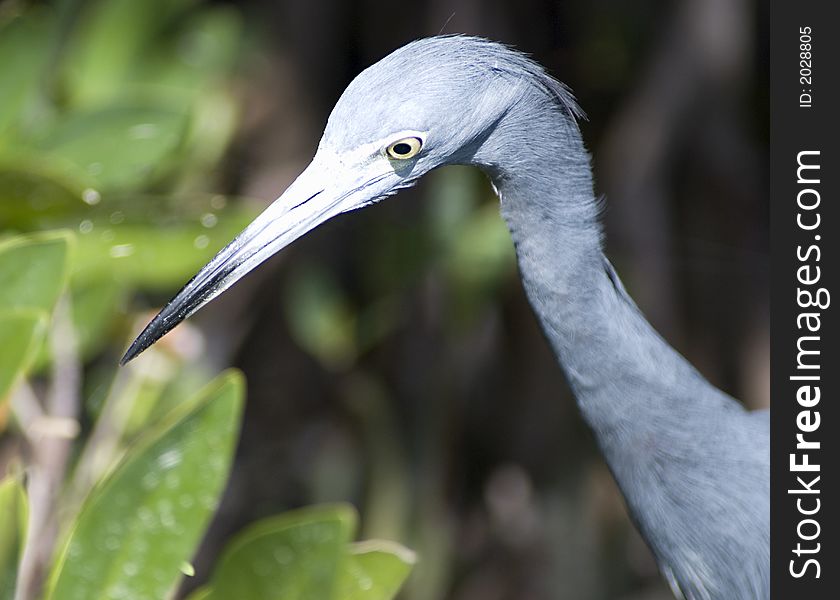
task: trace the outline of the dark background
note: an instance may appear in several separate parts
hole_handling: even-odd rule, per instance
[[[643,541],[630,525],[621,500],[524,297],[508,247],[490,275],[464,283],[441,248],[462,234],[457,224],[443,243],[429,226],[430,214],[452,199],[468,195],[476,210],[490,210],[498,202],[479,173],[450,167],[372,209],[341,216],[297,242],[202,312],[195,321],[207,332],[210,358],[220,366],[233,363],[248,379],[248,402],[239,451],[227,494],[196,562],[198,584],[228,537],[254,519],[288,508],[322,501],[349,500],[362,511],[362,536],[396,539],[419,552],[420,561],[401,596],[408,599],[670,598]],[[226,167],[227,191],[271,201],[280,194],[312,156],[329,111],[345,86],[362,69],[412,39],[440,33],[469,33],[499,40],[525,50],[573,90],[589,118],[580,126],[593,158],[597,193],[606,195],[607,251],[636,301],[658,330],[714,383],[754,408],[769,405],[768,106],[768,6],[740,0],[641,1],[637,0],[407,2],[316,0],[307,2],[240,2],[253,46],[239,73],[246,121]],[[329,289],[359,326],[364,341],[312,350],[299,340],[290,293],[312,279],[314,289]]]

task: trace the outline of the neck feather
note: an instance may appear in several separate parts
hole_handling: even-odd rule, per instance
[[[711,386],[653,330],[624,290],[612,267],[603,255],[597,204],[593,195],[589,160],[574,120],[560,109],[522,115],[511,109],[475,155],[474,162],[488,173],[501,199],[502,214],[508,225],[515,245],[524,288],[545,333],[561,363],[584,417],[605,445],[612,432],[637,430],[667,418],[684,419],[689,412],[720,409],[721,403],[733,402]],[[697,398],[696,389],[709,390]]]

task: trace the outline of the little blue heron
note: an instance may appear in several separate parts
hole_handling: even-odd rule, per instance
[[[632,301],[602,250],[602,235],[588,156],[576,123],[581,113],[570,92],[525,55],[502,45],[476,37],[442,36],[415,41],[399,49],[359,74],[337,101],[312,162],[275,202],[210,261],[146,327],[121,360],[126,363],[274,253],[331,217],[366,206],[411,185],[432,169],[449,164],[472,165],[484,170],[492,182],[513,239],[525,291],[625,499],[632,519],[649,545],[674,593],[695,600],[769,599],[769,411],[748,412],[736,401],[710,384],[651,327]]]

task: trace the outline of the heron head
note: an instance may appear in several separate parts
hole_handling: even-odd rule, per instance
[[[467,163],[517,96],[517,79],[493,76],[516,70],[504,61],[521,60],[526,67],[535,65],[520,55],[498,44],[476,38],[454,36],[421,40],[402,47],[361,73],[347,88],[332,111],[313,160],[287,190],[190,280],[130,346],[120,363],[125,364],[273,254],[321,223],[341,213],[364,207],[413,184],[421,176],[442,164]]]

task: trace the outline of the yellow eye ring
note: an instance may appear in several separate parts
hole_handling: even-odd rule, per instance
[[[389,145],[386,149],[386,153],[389,158],[397,160],[404,160],[412,158],[418,154],[422,147],[422,140],[417,137],[408,137],[399,140]]]

